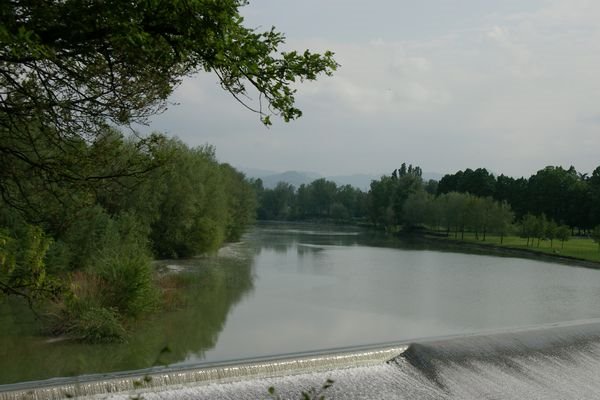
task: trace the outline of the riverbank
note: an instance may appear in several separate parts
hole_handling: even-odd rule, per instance
[[[509,257],[518,257],[579,266],[587,268],[600,269],[600,254],[595,243],[588,239],[573,239],[565,243],[563,248],[559,243],[551,248],[548,242],[541,242],[544,247],[526,246],[526,239],[513,236],[505,237],[501,245],[500,238],[495,236],[488,236],[485,241],[477,240],[473,234],[465,234],[464,239],[437,235],[430,232],[420,232],[416,234],[410,234],[411,239],[425,243],[447,246],[459,250],[465,250],[471,252],[483,253]],[[591,250],[595,250],[594,254]]]
[[[502,239],[495,235],[487,235],[485,241],[477,239],[474,233],[468,232],[455,239],[451,233],[448,237],[445,232],[437,232],[423,228],[407,232],[402,230],[386,234],[383,230],[363,221],[352,221],[348,220],[335,222],[328,220],[307,220],[303,221],[258,221],[257,226],[278,226],[295,225],[303,227],[312,227],[319,226],[323,227],[334,226],[338,229],[347,228],[357,228],[396,237],[414,244],[419,244],[440,246],[452,251],[534,259],[589,268],[600,269],[600,252],[596,243],[587,238],[573,238],[563,243],[557,240],[552,243],[547,240],[540,241],[538,246],[538,240],[530,239],[533,245],[527,245],[527,239],[516,236],[506,236]]]

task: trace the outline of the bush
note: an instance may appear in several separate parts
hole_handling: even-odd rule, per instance
[[[138,318],[155,309],[159,302],[159,291],[154,282],[153,273],[144,227],[138,223],[134,215],[123,214],[116,218],[99,218],[101,227],[96,227],[94,236],[96,243],[85,247],[87,263],[84,269],[70,273],[69,291],[51,305],[47,311],[48,321],[52,334],[67,334],[83,340],[95,342],[122,339],[125,334],[125,326],[129,320]]]
[[[126,334],[125,329],[119,319],[119,315],[115,310],[102,307],[91,307],[82,310],[80,314],[75,318],[70,319],[72,322],[68,328],[67,333],[84,341],[93,343],[121,341],[125,338]]]

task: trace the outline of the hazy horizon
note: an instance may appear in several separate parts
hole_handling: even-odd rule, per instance
[[[548,165],[574,166],[580,172],[589,173],[600,164],[597,151],[600,146],[600,111],[595,100],[600,90],[597,72],[600,68],[600,3],[584,0],[480,1],[442,2],[429,0],[418,2],[382,0],[369,3],[339,0],[294,2],[277,0],[256,0],[241,9],[248,26],[267,30],[273,25],[286,35],[288,49],[333,50],[341,67],[332,78],[322,77],[316,82],[306,82],[298,86],[297,105],[305,112],[302,118],[287,124],[276,118],[270,130],[264,127],[257,116],[244,108],[220,88],[216,77],[209,73],[201,73],[184,81],[170,100],[178,104],[154,119],[148,129],[163,131],[193,146],[208,143],[215,146],[220,161],[251,168],[279,171],[316,171],[324,175],[342,175],[391,171],[403,162],[421,166],[423,170],[446,174],[469,168],[483,167],[497,174],[528,177]]]

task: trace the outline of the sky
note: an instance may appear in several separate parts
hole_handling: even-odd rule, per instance
[[[418,165],[426,172],[453,173],[460,169],[484,167],[497,174],[528,177],[547,165],[575,166],[578,171],[589,173],[600,164],[600,4],[598,0],[360,0],[253,0],[241,10],[246,26],[267,31],[272,25],[287,36],[285,49],[333,51],[340,67],[334,75],[298,85],[297,104],[305,115],[289,124],[275,118],[272,128],[264,128],[257,115],[244,108],[219,87],[216,75],[201,73],[184,81],[171,98],[176,105],[152,120],[149,128],[175,136],[192,146],[207,144],[215,145],[218,159],[238,167],[280,171],[311,171],[330,176],[360,173],[389,173],[403,162]]]

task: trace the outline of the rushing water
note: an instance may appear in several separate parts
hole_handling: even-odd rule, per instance
[[[20,304],[6,303],[0,305],[0,384],[65,376],[146,368],[158,365],[184,366],[201,363],[378,343],[402,341],[419,338],[505,329],[569,321],[600,318],[600,271],[523,259],[456,253],[404,243],[349,229],[280,225],[258,226],[245,236],[243,242],[226,247],[216,256],[167,263],[189,278],[190,284],[182,295],[184,307],[151,318],[138,326],[126,344],[86,345],[69,341],[49,341],[39,334],[39,326]]]

